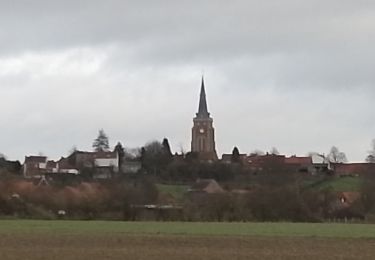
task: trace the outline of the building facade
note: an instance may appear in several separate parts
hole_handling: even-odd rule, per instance
[[[195,116],[193,120],[192,136],[191,147],[191,151],[198,154],[199,158],[202,160],[213,161],[218,159],[215,146],[215,130],[213,126],[213,120],[208,111],[206,97],[204,82],[204,79],[202,78],[200,94],[199,106],[198,111]]]

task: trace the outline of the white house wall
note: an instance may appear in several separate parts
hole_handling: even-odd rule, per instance
[[[95,159],[95,166],[100,167],[115,167],[113,168],[118,169],[119,165],[119,161],[118,158],[99,158]]]

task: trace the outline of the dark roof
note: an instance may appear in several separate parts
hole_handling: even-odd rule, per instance
[[[46,168],[50,169],[58,167],[57,166],[57,162],[53,161],[54,160],[49,160],[48,162],[47,160],[47,164]]]
[[[47,161],[47,157],[45,156],[26,156],[25,159],[25,163],[45,163]]]
[[[70,162],[69,158],[66,158],[62,157],[58,162],[59,169],[75,169],[77,168],[73,166]]]
[[[204,82],[203,76],[202,78],[200,94],[200,98],[198,112],[196,115],[197,117],[202,118],[209,118],[210,115],[208,111],[206,97]]]
[[[71,155],[68,157],[72,157],[76,155],[83,156],[87,160],[99,159],[116,158],[118,155],[116,151],[104,151],[92,152],[80,151],[76,151]]]
[[[94,158],[116,158],[118,156],[116,151],[112,152],[106,152],[102,151],[104,152],[94,152],[93,154]]]

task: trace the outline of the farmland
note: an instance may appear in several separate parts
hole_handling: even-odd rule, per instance
[[[98,259],[226,259],[230,258],[241,259],[298,259],[302,256],[306,259],[371,259],[375,252],[375,233],[374,226],[362,224],[327,224],[273,223],[222,223],[136,222],[73,221],[38,221],[2,220],[0,224],[0,259]]]

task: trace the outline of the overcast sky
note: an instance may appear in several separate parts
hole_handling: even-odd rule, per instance
[[[375,136],[375,112],[374,108],[375,88],[375,1],[347,0],[316,0],[312,1],[288,0],[176,1],[76,0],[52,1],[0,0],[0,101],[1,119],[0,151],[9,158],[22,160],[27,155],[42,153],[56,159],[61,155],[65,157],[74,145],[81,150],[91,150],[92,142],[101,127],[109,136],[112,147],[120,140],[126,147],[139,147],[152,140],[168,137],[173,151],[190,150],[192,119],[197,109],[201,76],[204,72],[209,110],[214,119],[218,154],[230,153],[235,145],[243,154],[259,149],[265,151],[277,146],[279,153],[305,155],[311,151],[327,153],[333,144],[347,154],[349,161],[362,161],[370,148],[370,142]]]

